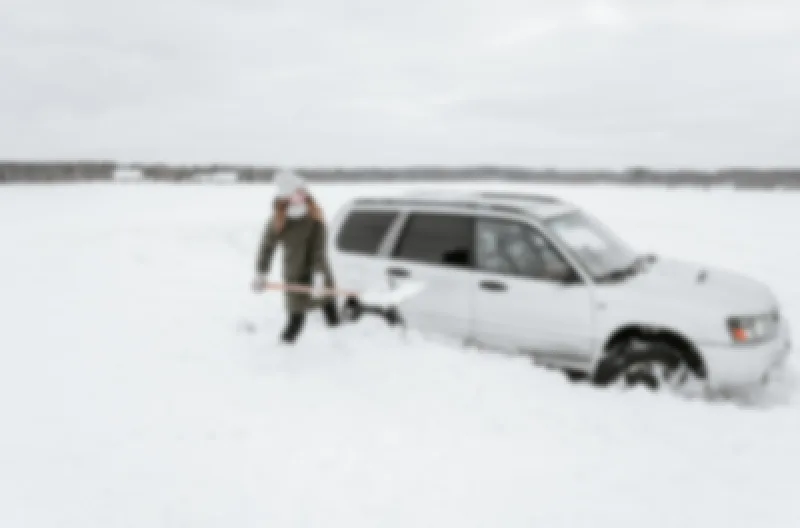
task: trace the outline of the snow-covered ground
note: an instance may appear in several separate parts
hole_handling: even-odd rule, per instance
[[[254,296],[249,290],[255,247],[271,201],[271,185],[89,185],[0,187],[0,354],[0,526],[9,528],[222,527],[543,527],[722,527],[795,528],[800,525],[800,401],[792,378],[750,402],[690,400],[641,390],[625,392],[568,384],[560,375],[534,368],[528,362],[470,351],[412,334],[402,338],[375,320],[329,333],[316,315],[296,349],[274,347],[283,318],[281,299],[273,294]],[[557,193],[587,207],[643,249],[735,268],[764,279],[777,291],[800,338],[799,194],[785,193],[546,186],[537,190]],[[376,186],[315,186],[328,215],[353,192],[370,193]],[[241,331],[247,320],[258,322],[257,334]],[[400,192],[408,186],[379,186]]]

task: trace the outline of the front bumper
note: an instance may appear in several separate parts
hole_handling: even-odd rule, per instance
[[[715,389],[736,388],[761,383],[773,369],[781,367],[785,362],[791,350],[791,343],[789,327],[786,322],[782,321],[778,335],[775,339],[763,344],[749,346],[731,345],[710,345],[700,347],[707,369],[709,387]]]

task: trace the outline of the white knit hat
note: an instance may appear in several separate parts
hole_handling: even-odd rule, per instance
[[[288,197],[300,189],[305,188],[305,182],[299,174],[292,170],[288,169],[282,169],[275,174],[274,181],[277,191],[277,196],[283,198]]]

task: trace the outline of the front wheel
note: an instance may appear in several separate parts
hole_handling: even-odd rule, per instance
[[[638,337],[633,337],[616,344],[609,351],[607,355],[599,364],[594,375],[594,383],[601,386],[620,384],[625,387],[634,387],[642,385],[652,390],[658,390],[663,388],[678,389],[686,385],[691,380],[691,371],[681,351],[672,345],[656,340],[649,341]]]

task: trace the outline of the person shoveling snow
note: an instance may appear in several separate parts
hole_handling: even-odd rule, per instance
[[[421,286],[412,284],[400,290],[391,291],[388,295],[372,293],[372,301],[380,304],[367,304],[370,293],[338,289],[327,255],[327,231],[323,212],[309,191],[305,182],[295,171],[283,170],[275,176],[277,191],[271,216],[263,232],[256,259],[256,276],[252,285],[254,291],[276,290],[284,292],[287,321],[280,338],[284,343],[293,344],[305,326],[307,312],[320,307],[326,323],[330,327],[338,326],[343,319],[336,306],[337,295],[346,297],[343,314],[346,320],[355,321],[365,314],[373,314],[383,317],[391,325],[399,324],[403,320],[394,305],[418,291]],[[282,244],[283,250],[282,274],[284,283],[271,283],[266,280],[271,268],[273,256],[278,244]]]

